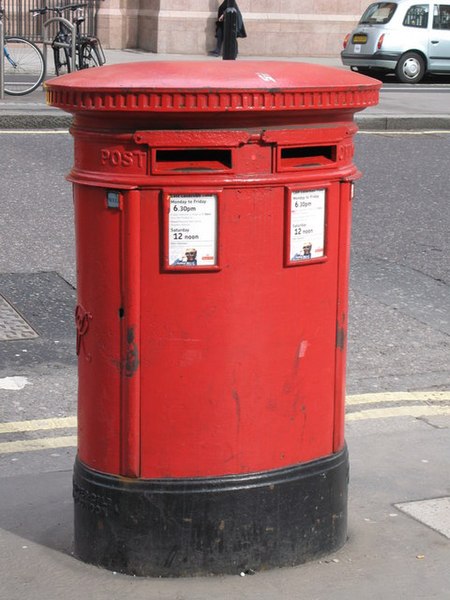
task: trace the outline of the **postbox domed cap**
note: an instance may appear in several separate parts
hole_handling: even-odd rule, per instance
[[[156,61],[111,65],[79,71],[50,80],[45,84],[48,104],[72,113],[112,112],[131,113],[226,113],[235,112],[239,113],[337,111],[355,112],[377,104],[381,83],[371,78],[346,70],[311,64],[285,61],[271,62],[241,60],[237,61]]]

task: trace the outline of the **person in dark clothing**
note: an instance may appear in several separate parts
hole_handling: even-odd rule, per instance
[[[220,5],[218,9],[218,13],[216,23],[216,30],[215,34],[216,40],[216,45],[215,49],[208,53],[211,56],[221,56],[224,34],[224,13],[228,6],[228,0],[224,0]],[[234,7],[237,11],[237,38],[243,38],[247,37],[242,15],[238,7],[236,2],[234,2]]]

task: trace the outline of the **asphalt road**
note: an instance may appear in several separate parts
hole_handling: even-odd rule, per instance
[[[357,183],[354,205],[347,384],[348,394],[425,390],[450,389],[450,287],[450,259],[448,195],[449,178],[447,169],[450,144],[450,134],[406,135],[360,133],[356,139],[356,162],[363,175]],[[0,377],[18,376],[33,377],[33,386],[25,386],[19,399],[1,404],[1,422],[71,416],[76,413],[76,386],[73,315],[76,282],[71,187],[65,178],[72,164],[72,140],[67,132],[0,132],[1,189],[3,222],[0,258],[0,292],[39,332],[39,338],[0,342]]]
[[[450,147],[450,134],[416,135],[366,134],[356,136],[356,162],[363,174],[357,185],[354,205],[348,374],[348,386],[351,393],[382,390],[441,388],[449,383],[449,307],[450,260],[448,194],[448,158]],[[64,178],[72,163],[72,140],[67,133],[46,132],[8,133],[0,133],[0,153],[3,226],[1,242],[0,271],[4,278],[3,286],[16,286],[15,298],[26,297],[30,290],[45,307],[42,288],[48,287],[36,274],[53,272],[54,298],[63,293],[65,306],[69,307],[75,282],[75,264],[71,188]],[[36,341],[28,341],[30,350],[19,357],[11,356],[10,346],[0,345],[5,374],[9,374],[10,366],[47,365],[50,360],[45,351],[38,357],[32,349],[37,346]],[[73,362],[71,323],[67,332],[61,316],[62,331],[55,331],[63,341],[67,337],[67,351],[51,358],[63,364]],[[41,310],[39,317],[43,322],[54,319]],[[6,282],[5,274],[12,274]]]
[[[357,134],[355,160],[363,175],[355,189],[350,300],[347,437],[350,448],[352,479],[350,510],[350,540],[341,552],[327,560],[248,578],[203,579],[195,582],[147,582],[103,572],[74,561],[70,555],[72,507],[70,495],[70,475],[75,453],[76,378],[73,323],[76,284],[71,190],[64,178],[72,163],[72,141],[67,132],[0,132],[2,223],[0,243],[0,294],[4,295],[39,332],[39,338],[17,341],[0,341],[0,558],[2,592],[8,600],[61,597],[77,600],[86,594],[101,598],[121,598],[131,591],[136,598],[196,599],[237,597],[250,600],[297,597],[300,588],[308,599],[332,596],[339,600],[350,597],[394,600],[404,593],[410,597],[446,599],[448,591],[448,539],[407,518],[391,506],[395,502],[448,495],[448,443],[449,395],[441,392],[450,389],[450,271],[448,191],[450,134]]]

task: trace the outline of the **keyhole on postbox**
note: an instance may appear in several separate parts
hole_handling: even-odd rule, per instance
[[[135,335],[134,326],[130,326],[127,330],[126,334],[127,336],[127,343],[125,365],[125,373],[126,377],[133,377],[138,368],[139,364],[138,348],[135,339]]]

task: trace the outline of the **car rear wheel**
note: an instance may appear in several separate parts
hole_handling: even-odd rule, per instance
[[[395,70],[397,78],[402,82],[407,83],[417,83],[421,81],[425,74],[425,62],[422,56],[415,52],[407,52],[402,56],[398,62]]]

